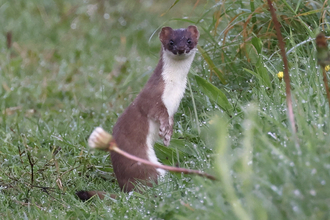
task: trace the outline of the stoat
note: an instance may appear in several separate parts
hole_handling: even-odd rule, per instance
[[[159,62],[150,78],[143,89],[135,99],[118,119],[113,129],[113,136],[119,148],[131,154],[155,163],[159,163],[154,150],[153,146],[158,137],[163,138],[163,142],[165,146],[169,145],[173,130],[173,117],[178,108],[185,91],[187,80],[187,76],[196,52],[196,47],[199,37],[199,32],[196,26],[190,26],[185,29],[173,29],[169,27],[163,27],[159,35],[162,46]],[[134,190],[136,183],[141,181],[144,185],[151,186],[157,182],[158,176],[165,176],[165,171],[130,160],[114,152],[111,152],[111,158],[114,172],[120,187],[125,193]],[[95,191],[83,191],[76,193],[80,198],[84,200],[88,199],[92,196],[97,194],[101,197],[103,197],[102,193]]]

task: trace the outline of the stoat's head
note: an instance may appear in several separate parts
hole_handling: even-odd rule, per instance
[[[192,25],[185,29],[177,29],[173,30],[172,28],[168,27],[163,27],[159,35],[160,40],[162,44],[163,52],[173,55],[174,58],[179,59],[183,59],[188,56],[192,54],[195,54],[195,49],[198,42],[199,36],[199,32],[197,28],[197,27]]]

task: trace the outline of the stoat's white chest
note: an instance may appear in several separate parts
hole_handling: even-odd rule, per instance
[[[166,107],[169,115],[169,117],[173,117],[179,106],[180,102],[183,97],[185,90],[187,82],[187,77],[190,67],[195,55],[195,51],[193,50],[183,59],[175,59],[175,57],[172,53],[168,51],[164,51],[163,56],[163,67],[162,76],[165,84],[164,89],[162,96],[162,100]]]
[[[171,122],[170,118],[174,115],[178,108],[185,91],[187,80],[187,76],[196,51],[192,51],[183,59],[177,60],[174,55],[170,53],[164,52],[163,57],[163,63],[162,76],[165,84],[164,89],[162,96],[162,100],[166,107],[169,115],[170,124]],[[147,147],[147,155],[150,161],[154,163],[160,164],[157,158],[153,147],[154,143],[158,137],[159,127],[159,123],[149,119],[149,128],[147,137],[146,141]],[[165,170],[161,169],[157,169],[160,176],[165,176]]]

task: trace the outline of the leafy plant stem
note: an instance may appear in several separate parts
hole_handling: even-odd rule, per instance
[[[295,136],[296,136],[296,131],[295,122],[292,104],[291,89],[290,82],[290,78],[288,70],[288,61],[286,55],[285,49],[285,45],[283,39],[280,29],[280,25],[276,17],[276,14],[271,0],[267,0],[269,5],[272,18],[276,32],[279,44],[281,54],[284,66],[284,71],[283,69],[284,75],[284,79],[286,86],[286,99],[288,110],[288,115],[291,126],[292,131]]]
[[[329,109],[330,107],[330,95],[328,83],[327,77],[325,69],[326,68],[322,68],[323,75],[323,79],[326,92],[329,105]]]

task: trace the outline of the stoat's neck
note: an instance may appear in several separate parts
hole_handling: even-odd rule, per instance
[[[172,54],[170,51],[164,50],[162,54],[162,59],[163,63],[162,74],[165,86],[164,87],[164,91],[162,96],[162,100],[166,107],[169,115],[169,117],[173,117],[174,113],[176,112],[178,108],[185,91],[187,80],[187,76],[189,71],[196,52],[195,48],[194,50],[191,50],[189,54],[181,55],[180,56]]]

